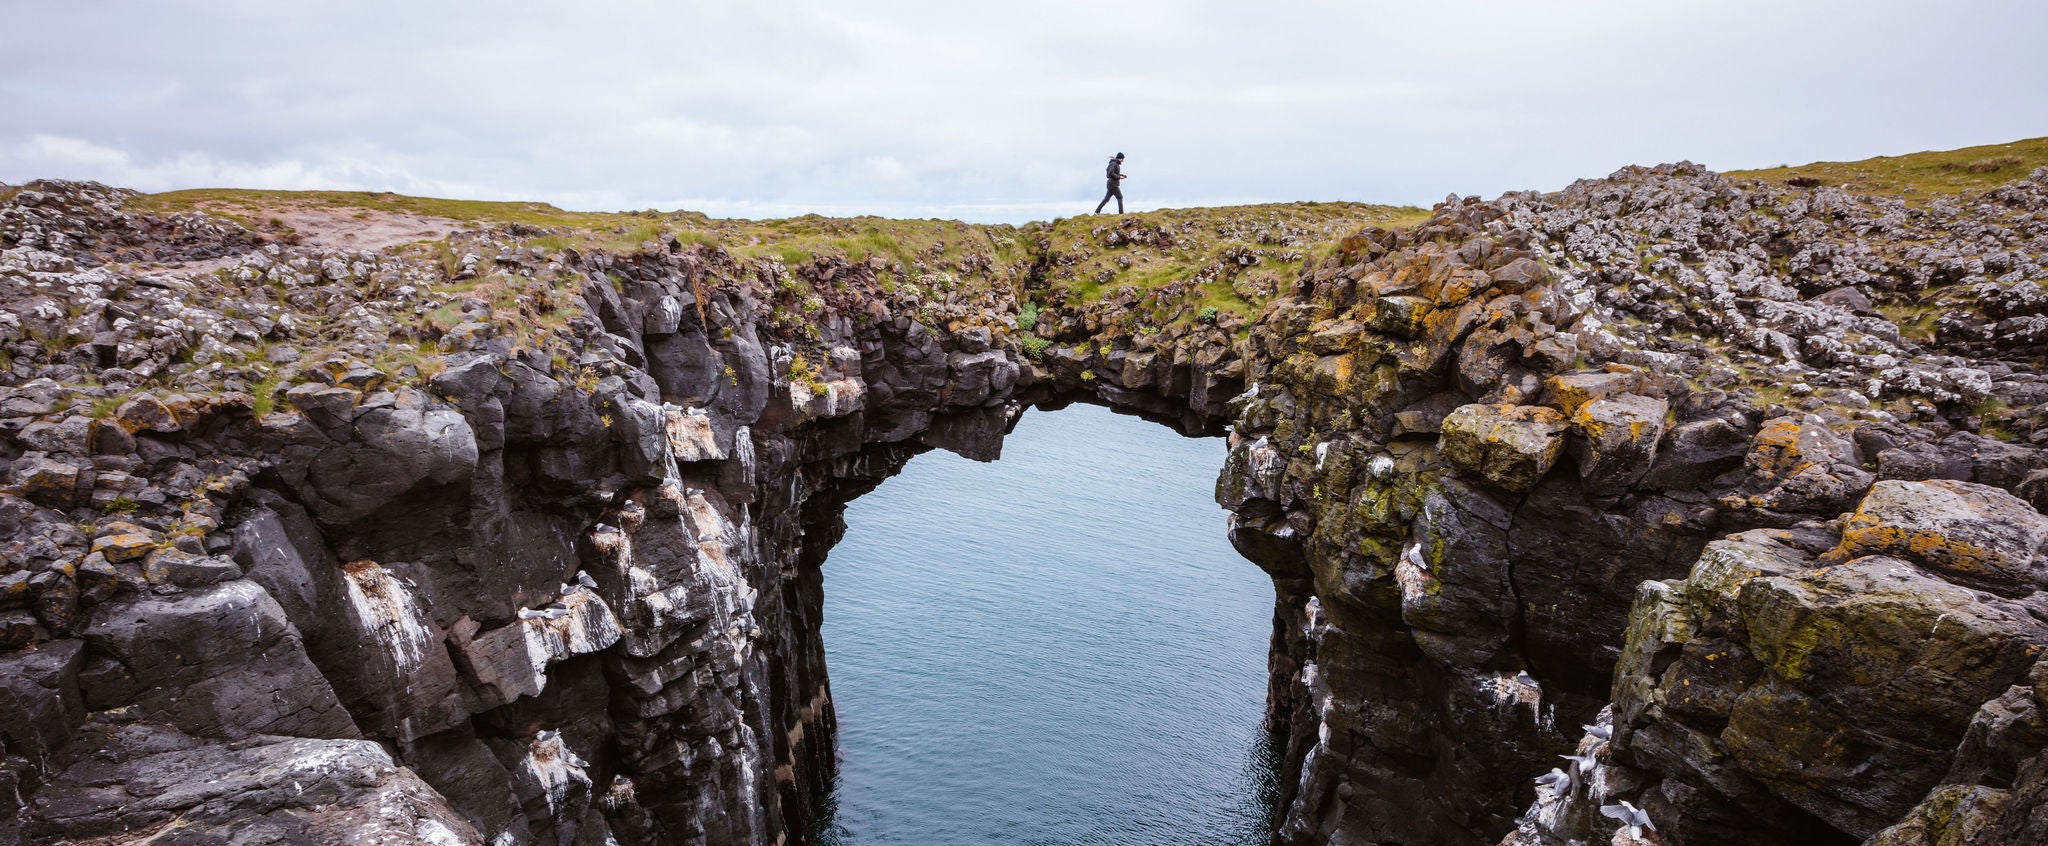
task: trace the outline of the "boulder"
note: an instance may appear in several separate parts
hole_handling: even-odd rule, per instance
[[[1445,418],[1462,406],[1470,403],[1470,396],[1453,391],[1444,391],[1429,396],[1405,407],[1395,413],[1393,435],[1398,436],[1417,434],[1440,434]]]
[[[1569,426],[1562,414],[1548,407],[1499,404],[1470,404],[1459,408],[1443,419],[1440,450],[1457,469],[1480,476],[1507,491],[1526,491],[1554,466],[1563,448],[1563,435]]]
[[[1872,485],[1875,477],[1862,467],[1862,456],[1853,440],[1814,415],[1787,415],[1767,421],[1754,436],[1743,463],[1748,476],[1736,493],[1724,499],[1722,504],[1733,509],[1775,514],[1804,513],[1831,517],[1851,507]]]
[[[2048,517],[2005,491],[1973,483],[1948,480],[1913,482],[1889,480],[1876,483],[1846,524],[1840,545],[1826,556],[1831,563],[1869,555],[1888,555],[1910,561],[1950,580],[2010,596],[2023,596],[2048,586]]]
[[[351,523],[399,503],[406,495],[469,481],[479,456],[476,436],[463,415],[452,407],[429,400],[423,392],[407,388],[394,395],[384,395],[355,409],[349,435],[324,447],[307,467],[304,481],[299,487],[308,507],[321,521],[333,524]]]
[[[1968,457],[1944,450],[1936,445],[1924,442],[1913,442],[1885,449],[1877,453],[1878,478],[1914,481],[1933,479],[1968,480],[1972,474]]]
[[[1984,703],[1974,717],[1944,781],[1955,784],[1980,784],[2003,788],[2012,786],[2028,760],[2048,748],[2048,721],[2034,685],[2014,685],[1998,698]],[[2029,679],[2038,685],[2048,667],[2037,664]]]
[[[10,753],[42,758],[65,748],[86,716],[77,678],[84,661],[84,641],[74,639],[44,642],[33,648],[0,655],[0,741]]]
[[[1819,540],[1801,531],[1751,530],[1708,545],[1686,581],[1650,583],[1639,596],[1615,682],[1618,735],[1634,760],[1689,790],[1711,790],[1760,815],[1782,800],[1857,838],[1870,836],[1898,821],[1943,780],[1982,706],[2022,682],[2048,640],[2048,627],[2020,605],[1949,584],[1905,560],[1874,554],[1830,565],[1810,553]]]
[[[158,546],[158,537],[148,530],[130,523],[117,522],[104,526],[103,533],[92,542],[91,551],[104,556],[107,561],[117,563],[138,559],[147,555]]]
[[[1400,338],[1413,338],[1420,335],[1424,327],[1424,320],[1433,305],[1432,301],[1421,297],[1404,295],[1380,297],[1376,302],[1373,317],[1373,328],[1380,332]]]
[[[30,452],[15,461],[12,468],[20,496],[41,505],[59,509],[71,507],[90,498],[92,474],[86,469],[70,463],[49,458],[44,453]]]
[[[1872,314],[1873,305],[1871,299],[1859,289],[1853,286],[1843,286],[1835,288],[1813,297],[1811,301],[1834,305],[1858,314]]]
[[[975,407],[986,404],[993,398],[1004,397],[1015,383],[1020,371],[1016,362],[1010,360],[1003,350],[992,350],[978,353],[954,353],[949,360],[949,389],[945,399],[949,405]]]
[[[1547,400],[1568,415],[1576,414],[1580,406],[1597,399],[1617,394],[1634,393],[1642,391],[1643,379],[1639,372],[1625,371],[1577,371],[1553,376],[1545,381]]]
[[[115,419],[124,430],[130,433],[144,432],[163,433],[175,433],[184,427],[170,407],[156,397],[146,394],[138,394],[121,405],[115,413]]]
[[[1582,481],[1588,494],[1595,496],[1613,496],[1624,492],[1645,476],[1652,465],[1664,431],[1668,404],[1665,400],[1631,394],[1622,394],[1588,401],[1572,415],[1572,427],[1586,439],[1587,451],[1580,467]]]
[[[212,742],[152,723],[94,724],[83,739],[91,752],[36,793],[29,805],[26,832],[33,842],[157,842],[202,843],[426,843],[449,846],[482,846],[484,840],[442,797],[373,741],[256,736],[239,743]]]
[[[15,437],[26,449],[49,454],[82,455],[90,451],[93,421],[85,417],[75,415],[58,422],[47,422],[39,421],[22,428]]]
[[[2003,841],[1993,839],[1994,830],[2010,802],[2009,791],[1977,785],[1946,785],[1935,790],[1900,822],[1881,831],[1864,841],[1863,846],[1966,846]]]
[[[361,392],[349,388],[311,383],[297,385],[286,391],[285,395],[292,408],[302,413],[318,427],[331,431],[345,430],[353,418],[355,404],[362,398]]]
[[[243,574],[239,566],[227,557],[195,555],[173,547],[155,550],[144,558],[143,571],[146,579],[155,584],[165,584],[182,588],[195,588],[241,578]]]
[[[1538,261],[1525,257],[1516,259],[1504,266],[1494,269],[1490,274],[1493,288],[1506,293],[1520,293],[1549,279],[1551,274]]]
[[[141,595],[108,601],[95,608],[84,636],[97,662],[87,668],[81,681],[88,708],[98,709],[128,705],[135,716],[169,723],[196,736],[234,738],[257,734],[287,734],[310,737],[357,737],[357,728],[328,683],[306,656],[299,634],[267,592],[253,581],[238,580],[206,588],[167,595]]]

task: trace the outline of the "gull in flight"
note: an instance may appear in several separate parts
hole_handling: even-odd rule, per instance
[[[1639,836],[1646,831],[1655,833],[1656,829],[1646,812],[1623,799],[1618,805],[1605,805],[1601,807],[1601,815],[1618,820],[1629,829],[1631,835]]]

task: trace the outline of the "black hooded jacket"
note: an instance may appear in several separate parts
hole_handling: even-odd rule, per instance
[[[1121,160],[1116,157],[1111,157],[1106,168],[1106,174],[1108,187],[1113,188],[1118,187],[1120,180],[1120,172]]]

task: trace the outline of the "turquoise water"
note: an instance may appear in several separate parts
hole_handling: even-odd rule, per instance
[[[824,635],[840,728],[840,765],[831,814],[815,841],[832,846],[992,844],[1101,844],[1117,846],[1266,844],[1274,765],[1261,725],[1272,595],[1270,580],[1232,550],[1211,491],[1226,450],[1220,438],[1186,439],[1166,427],[1084,404],[1053,412],[1030,410],[1004,444],[1002,460],[986,465],[936,451],[911,460],[904,472],[849,506],[847,534],[826,562]]]

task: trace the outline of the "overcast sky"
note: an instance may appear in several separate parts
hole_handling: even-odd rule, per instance
[[[1125,151],[1132,208],[1311,199],[1414,203],[1524,188],[1550,189],[1624,165],[1689,159],[1727,170],[1983,144],[2048,135],[2048,1],[1996,0],[1802,2],[1734,0],[1291,2],[855,2],[348,2],[344,3],[0,1],[0,182],[84,177],[153,191],[193,187],[341,188],[469,198],[543,200],[574,209],[689,208],[721,216],[766,217],[808,212],[1020,221],[1088,212],[1101,195],[1106,156]]]

